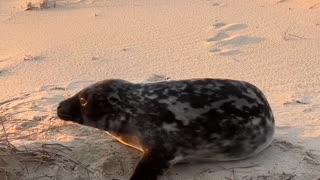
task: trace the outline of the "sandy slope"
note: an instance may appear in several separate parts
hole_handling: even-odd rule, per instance
[[[139,157],[139,153],[120,145],[102,132],[92,129],[64,123],[56,118],[55,109],[58,102],[94,81],[115,77],[137,82],[143,81],[155,74],[165,75],[171,79],[179,79],[203,77],[241,79],[255,84],[263,90],[269,99],[276,116],[277,126],[276,141],[270,148],[255,158],[239,162],[203,164],[189,164],[176,166],[162,179],[195,179],[199,180],[220,179],[243,179],[247,180],[276,179],[316,180],[320,178],[320,44],[320,5],[318,0],[283,0],[279,1],[221,0],[78,0],[56,0],[56,7],[44,10],[22,11],[20,6],[24,5],[24,1],[13,1],[0,0],[0,113],[8,119],[5,124],[11,138],[24,137],[14,143],[21,148],[37,148],[63,153],[69,160],[61,159],[56,163],[39,166],[38,162],[34,164],[23,164],[20,168],[6,170],[14,173],[21,172],[25,179],[35,177],[65,179],[90,179],[112,178],[125,179],[129,177]],[[58,143],[68,146],[72,150],[55,144],[41,147],[41,143]],[[71,162],[70,158],[81,162],[82,164]],[[4,162],[18,162],[9,158]],[[30,170],[25,170],[26,165]]]

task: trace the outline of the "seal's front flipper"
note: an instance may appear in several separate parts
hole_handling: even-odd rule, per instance
[[[175,155],[164,150],[156,149],[158,150],[152,150],[144,153],[143,157],[142,158],[138,164],[130,180],[157,180],[157,177],[161,176],[170,166],[170,160],[172,160],[174,156],[172,155]]]

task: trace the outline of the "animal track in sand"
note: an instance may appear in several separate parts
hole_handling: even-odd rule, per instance
[[[221,33],[216,34],[214,37],[210,38],[207,40],[208,42],[215,41],[220,41],[230,37],[231,36],[225,33],[221,32]]]
[[[279,4],[277,3],[283,3],[289,1],[287,0],[280,0],[275,3]]]
[[[318,104],[319,100],[320,99],[316,97],[312,97],[305,96],[301,97],[294,97],[284,102],[283,105],[286,107],[295,108],[299,108],[304,109],[301,111],[305,113],[310,112],[314,112],[319,109],[320,109],[320,104]]]
[[[207,2],[212,3],[211,5],[215,7],[219,6],[223,6],[226,4],[222,2],[218,2],[217,0],[206,0]]]
[[[10,57],[6,58],[0,58],[0,78],[3,77],[7,76],[9,73],[10,66],[6,64],[6,61],[8,61],[12,58]]]
[[[235,55],[240,53],[242,51],[238,50],[227,49],[223,49],[213,48],[215,49],[211,49],[210,52],[215,53],[219,53],[219,55],[227,56],[228,55]]]
[[[244,24],[227,24],[222,22],[218,22],[212,25],[212,26],[215,32],[216,32],[214,36],[210,38],[207,39],[207,43],[209,44],[209,52],[220,55],[236,55],[240,53],[242,51],[238,48],[241,46],[256,44],[261,42],[265,39],[262,38],[245,35],[241,33],[235,34],[237,32],[244,29],[248,28],[248,25]]]
[[[235,36],[221,40],[216,44],[219,45],[223,45],[221,46],[231,45],[240,46],[245,45],[254,44],[258,43],[262,41],[262,38],[261,38],[246,36],[236,35],[238,36]]]
[[[25,54],[27,55],[21,55],[10,57],[9,57],[2,59],[0,57],[0,78],[3,77],[5,77],[15,73],[15,69],[23,64],[25,64],[35,62],[40,62],[44,60],[45,60],[46,57],[41,55],[36,55],[36,56]]]
[[[245,29],[249,26],[245,24],[228,24],[230,25],[226,25],[221,28],[220,32],[223,32],[236,31],[240,30]]]
[[[0,78],[3,77],[8,76],[9,72],[8,69],[2,68],[0,68]]]
[[[219,22],[221,23],[216,23],[213,25],[211,25],[215,28],[219,28],[227,25],[224,23]]]

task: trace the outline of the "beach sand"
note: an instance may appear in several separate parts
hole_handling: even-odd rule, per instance
[[[102,131],[59,120],[56,115],[56,107],[59,102],[85,87],[97,81],[110,78],[119,78],[134,82],[138,82],[195,78],[224,78],[242,80],[255,84],[265,93],[275,114],[276,124],[275,140],[271,146],[255,157],[243,161],[181,164],[173,166],[161,179],[168,180],[320,180],[320,2],[316,0],[125,0],[62,0],[48,1],[47,8],[41,10],[38,0],[31,0],[33,7],[26,11],[26,0],[0,0],[0,114],[1,118],[0,135],[0,179],[55,179],[59,180],[86,179],[115,179],[124,180],[129,178],[141,156],[140,152],[118,143]],[[2,148],[8,146],[8,142],[15,146],[10,149]]]

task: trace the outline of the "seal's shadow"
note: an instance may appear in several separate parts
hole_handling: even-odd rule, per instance
[[[200,180],[219,179],[232,179],[255,180],[259,180],[262,178],[276,180],[288,179],[295,177],[303,179],[308,177],[319,178],[317,173],[320,169],[320,150],[313,150],[304,148],[304,147],[276,137],[272,144],[266,149],[257,155],[247,159],[237,161],[221,162],[215,162],[211,161],[203,162],[187,162],[174,165],[169,171],[161,180],[188,179]],[[316,139],[311,138],[310,140],[315,141]]]

